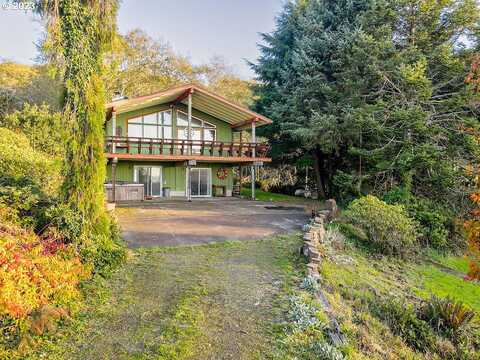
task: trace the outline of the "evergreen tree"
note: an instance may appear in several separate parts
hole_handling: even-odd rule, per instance
[[[256,133],[261,136],[268,136],[272,148],[270,152],[274,162],[287,162],[297,157],[302,154],[299,150],[298,143],[291,138],[288,134],[282,131],[282,118],[277,118],[277,113],[273,110],[276,104],[284,100],[280,92],[283,85],[283,73],[291,67],[294,47],[299,25],[299,19],[304,11],[308,0],[296,2],[287,2],[283,11],[276,20],[276,30],[270,34],[261,34],[265,45],[260,45],[261,55],[258,60],[257,64],[250,63],[250,65],[257,75],[257,79],[260,81],[253,86],[254,93],[256,100],[252,107],[256,111],[260,113],[267,114],[274,120],[273,124],[259,128]]]
[[[303,9],[295,19],[295,29],[289,29],[289,21],[278,22],[276,31],[270,36],[255,69],[262,83],[259,103],[275,121],[270,137],[277,138],[276,131],[296,143],[297,153],[308,152],[314,156],[318,187],[324,195],[348,196],[371,191],[383,193],[397,186],[405,186],[416,195],[437,196],[454,204],[461,200],[467,180],[462,174],[463,165],[472,160],[476,151],[472,137],[462,131],[462,127],[474,125],[478,108],[471,101],[473,94],[464,82],[473,49],[477,43],[479,9],[474,1],[376,1],[358,0],[340,1],[313,0],[303,4]],[[300,5],[289,4],[281,18],[293,19],[291,8],[297,9]],[[289,34],[285,41],[278,34]]]

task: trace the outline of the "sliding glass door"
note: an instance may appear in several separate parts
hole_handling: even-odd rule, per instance
[[[211,188],[212,190],[211,181],[211,169],[207,168],[192,168],[190,171],[190,181],[191,197],[208,197],[212,195]]]
[[[134,166],[134,182],[139,183],[144,185],[144,193],[145,197],[158,197],[162,196],[162,168],[155,166]]]

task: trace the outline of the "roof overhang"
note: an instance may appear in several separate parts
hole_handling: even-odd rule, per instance
[[[111,116],[112,110],[118,114],[136,110],[147,107],[163,104],[187,104],[188,100],[188,95],[192,93],[192,107],[228,123],[235,129],[239,130],[248,126],[253,122],[258,126],[264,125],[272,123],[272,120],[211,92],[209,90],[197,85],[189,84],[173,88],[149,95],[135,98],[116,101],[107,104],[107,118]]]

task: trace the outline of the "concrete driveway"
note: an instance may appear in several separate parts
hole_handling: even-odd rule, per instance
[[[308,221],[309,213],[303,206],[254,201],[234,198],[217,198],[213,199],[196,199],[189,203],[183,200],[171,200],[155,203],[143,203],[116,208],[116,213],[123,231],[123,238],[131,248],[162,246],[190,245],[229,240],[240,240],[257,239],[276,234],[299,230]]]

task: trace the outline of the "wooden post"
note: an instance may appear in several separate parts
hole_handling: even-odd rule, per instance
[[[116,132],[116,112],[114,108],[112,111],[112,119],[111,117],[112,123],[112,145],[111,150],[112,148],[112,153],[115,153],[116,151],[116,144],[115,140]]]
[[[243,168],[241,164],[239,166],[239,195],[241,195],[242,185],[242,180],[243,180],[242,176]]]
[[[256,164],[252,163],[251,170],[251,194],[252,200],[255,200],[255,188],[256,172],[255,165]],[[256,119],[254,119],[251,124],[252,138],[253,147],[252,152],[252,157],[255,161],[256,154],[255,149],[256,151],[256,130],[255,123]]]
[[[188,141],[188,149],[187,151],[188,155],[192,155],[191,138],[191,132],[192,110],[192,97],[193,89],[191,89],[188,94],[188,129],[187,127],[188,131],[187,137]],[[189,162],[187,162],[187,190],[186,188],[187,195],[187,199],[190,203],[191,201],[191,166]],[[182,155],[183,153],[183,143],[182,145]]]
[[[188,161],[187,162],[187,183],[186,190],[188,203],[192,201],[191,196],[191,179],[190,181],[191,173],[191,167]]]
[[[191,131],[192,111],[192,91],[191,89],[188,95],[188,132],[187,136],[188,144],[188,155],[191,155],[192,153],[191,142]]]
[[[243,155],[243,132],[244,131],[240,130],[240,134],[239,139],[240,137],[239,153],[239,157],[242,157]]]
[[[116,201],[116,167],[118,162],[118,158],[116,157],[112,159],[112,193],[113,201],[111,202],[115,203]]]

